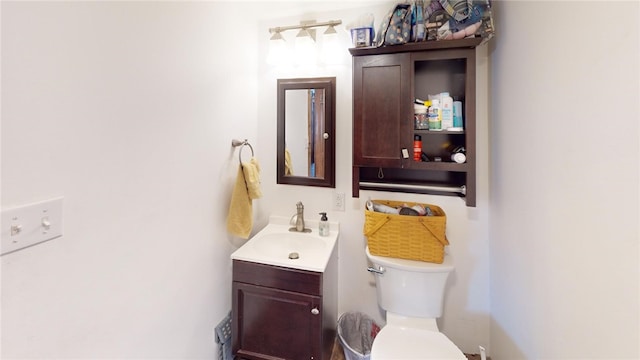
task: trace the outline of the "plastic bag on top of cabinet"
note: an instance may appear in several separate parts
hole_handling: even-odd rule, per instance
[[[395,5],[391,12],[388,13],[383,19],[376,37],[376,46],[405,44],[410,41],[412,30],[411,18],[414,7],[414,3],[400,3]]]
[[[493,37],[495,30],[494,31],[490,0],[433,0],[425,8],[424,13],[426,24],[427,36],[427,40],[443,40],[460,39],[470,37],[482,37],[484,43]]]
[[[386,15],[381,24],[376,39],[376,46],[396,45],[412,42],[460,39],[471,37],[483,37],[483,44],[493,37],[495,32],[492,17],[490,0],[414,0],[395,5],[391,12]]]

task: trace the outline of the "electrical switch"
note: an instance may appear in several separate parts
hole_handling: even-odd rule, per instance
[[[41,224],[43,228],[45,231],[50,229],[51,227],[51,223],[48,217],[43,217],[41,220]]]
[[[3,224],[1,234],[0,253],[2,255],[32,246],[62,236],[62,198],[54,199],[8,209],[2,209],[0,224]]]
[[[12,225],[11,228],[11,236],[15,236],[19,234],[22,230],[22,226],[20,225]]]

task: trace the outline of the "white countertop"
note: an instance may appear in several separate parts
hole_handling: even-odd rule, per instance
[[[291,225],[289,224],[290,218],[272,215],[269,219],[269,224],[249,240],[231,255],[231,259],[312,271],[319,272],[324,272],[338,239],[339,233],[339,223],[330,221],[330,236],[319,236],[318,230],[319,220],[313,220],[305,221],[305,227],[311,229],[309,233],[290,232]],[[289,254],[296,252],[299,258],[295,259],[289,258]]]

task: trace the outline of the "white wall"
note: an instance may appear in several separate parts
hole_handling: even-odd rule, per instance
[[[359,310],[369,314],[382,323],[384,318],[377,305],[373,276],[366,271],[368,265],[364,250],[365,240],[363,235],[364,213],[363,203],[367,198],[415,201],[436,204],[442,207],[448,215],[447,235],[451,243],[449,250],[456,264],[456,270],[451,278],[445,302],[445,313],[440,322],[441,330],[465,351],[478,353],[478,344],[489,348],[489,273],[488,206],[488,62],[486,45],[478,49],[478,170],[478,207],[468,209],[462,199],[454,197],[362,191],[359,198],[351,198],[352,132],[352,59],[347,50],[351,40],[343,27],[365,13],[374,13],[377,25],[394,3],[390,1],[379,5],[320,12],[303,12],[296,16],[265,19],[261,25],[263,40],[259,57],[259,106],[261,115],[258,127],[261,161],[263,165],[262,182],[265,197],[260,201],[261,223],[266,223],[266,215],[272,213],[288,216],[295,214],[295,202],[303,201],[306,218],[318,218],[321,211],[326,211],[330,220],[340,221],[339,259],[340,269],[339,312]],[[318,76],[336,76],[336,189],[276,184],[275,164],[276,148],[273,142],[276,135],[276,79],[281,78],[314,77]],[[278,68],[266,64],[268,28],[295,24],[310,19],[321,21],[340,19],[344,22],[338,29],[345,49],[341,65],[329,66],[321,65],[312,68],[298,67]],[[334,191],[346,193],[346,212],[332,210],[331,197]],[[297,34],[293,31],[285,33],[285,37],[293,37]]]
[[[235,27],[239,7],[231,3],[137,2],[2,2],[2,209],[64,195],[64,237],[1,257],[2,283],[2,358],[144,358],[211,359],[216,355],[212,328],[230,311],[230,255],[236,244],[225,231],[225,219],[238,160],[231,147],[231,138],[256,138],[258,116],[256,104],[256,26]],[[248,46],[236,46],[239,39]],[[227,36],[232,27],[235,36]]]
[[[340,311],[362,310],[382,320],[364,255],[362,200],[367,198],[406,199],[438,204],[447,212],[450,251],[457,265],[446,299],[441,329],[466,351],[475,352],[478,344],[490,345],[492,359],[639,358],[638,349],[638,59],[638,3],[577,3],[494,2],[499,14],[492,46],[478,48],[478,207],[468,209],[459,198],[363,192],[360,199],[351,199],[351,59],[347,52],[342,65],[309,69],[273,69],[264,64],[269,26],[291,25],[306,19],[350,21],[369,11],[379,20],[393,2],[266,2],[246,19],[260,18],[257,28],[250,20],[228,32],[240,12],[249,9],[245,2],[175,3],[1,3],[2,17],[2,209],[57,196],[65,196],[65,235],[60,239],[2,257],[1,358],[214,358],[213,327],[230,309],[230,252],[242,243],[225,232],[225,216],[237,167],[237,152],[230,148],[231,138],[250,138],[261,163],[264,198],[256,202],[254,233],[266,223],[269,214],[292,215],[298,200],[304,201],[308,218],[323,210],[341,223],[340,258]],[[275,184],[276,78],[304,76],[337,76],[337,188],[348,196],[346,212],[331,211],[330,189]],[[567,10],[589,33],[581,38],[560,10]],[[593,104],[620,102],[603,117]],[[618,129],[602,131],[615,118]]]
[[[493,359],[640,359],[639,306],[639,156],[640,8],[638,2],[525,2],[501,1],[495,3],[498,35],[491,51],[491,192],[490,204],[491,226],[491,339]]]
[[[279,77],[337,76],[337,190],[350,196],[351,152],[351,58],[345,50],[342,65],[310,69],[293,68],[285,72],[265,67],[267,28],[233,27],[234,36],[226,36],[236,18],[227,15],[248,10],[246,3],[2,3],[2,208],[7,208],[58,196],[65,196],[64,237],[0,258],[2,273],[2,358],[213,358],[213,328],[230,308],[230,252],[243,243],[225,233],[226,212],[237,167],[237,152],[230,148],[231,138],[251,139],[263,169],[264,198],[256,202],[254,233],[264,225],[269,214],[292,214],[296,200],[305,202],[308,217],[327,209],[332,220],[342,221],[340,311],[363,310],[381,320],[363,250],[361,201],[348,201],[346,213],[331,212],[329,197],[333,190],[275,184],[275,79]],[[461,264],[453,278],[442,329],[466,349],[474,349],[477,343],[488,345],[488,273],[486,204],[488,183],[480,181],[479,208],[468,210],[460,199],[390,194],[362,194],[391,199],[403,198],[440,204],[449,214],[451,251]],[[265,3],[246,18],[275,18],[272,14],[303,13],[285,22],[292,25],[306,18],[340,18],[346,23],[371,10],[379,20],[390,4],[334,3]],[[318,14],[307,9],[347,9]],[[340,29],[346,49],[349,36]]]

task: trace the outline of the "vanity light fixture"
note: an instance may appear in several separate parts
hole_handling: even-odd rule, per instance
[[[326,30],[324,33],[325,36],[334,34],[338,34],[337,33],[335,29],[334,25],[330,25]]]
[[[271,36],[270,40],[275,41],[280,41],[280,40],[284,41],[284,39],[280,31],[277,32],[276,32]]]
[[[298,33],[296,36],[296,38],[300,38],[304,39],[308,38],[315,42],[315,31],[313,30],[309,30],[306,28],[302,28]]]
[[[297,25],[269,28],[269,31],[272,35],[269,42],[269,53],[267,57],[267,62],[272,65],[287,65],[293,58],[297,65],[313,65],[316,63],[318,50],[316,40],[316,32],[315,28],[322,27],[328,27],[323,35],[321,44],[323,48],[322,58],[324,63],[333,63],[327,59],[336,55],[326,54],[327,47],[325,44],[328,37],[338,38],[335,26],[342,24],[342,20],[334,20],[323,22],[319,22],[313,21],[304,21]],[[300,30],[294,40],[294,48],[290,50],[282,34],[289,30]],[[332,45],[327,48],[335,47],[339,47],[339,45]],[[338,50],[328,50],[335,54]],[[293,54],[290,53],[293,49]]]

